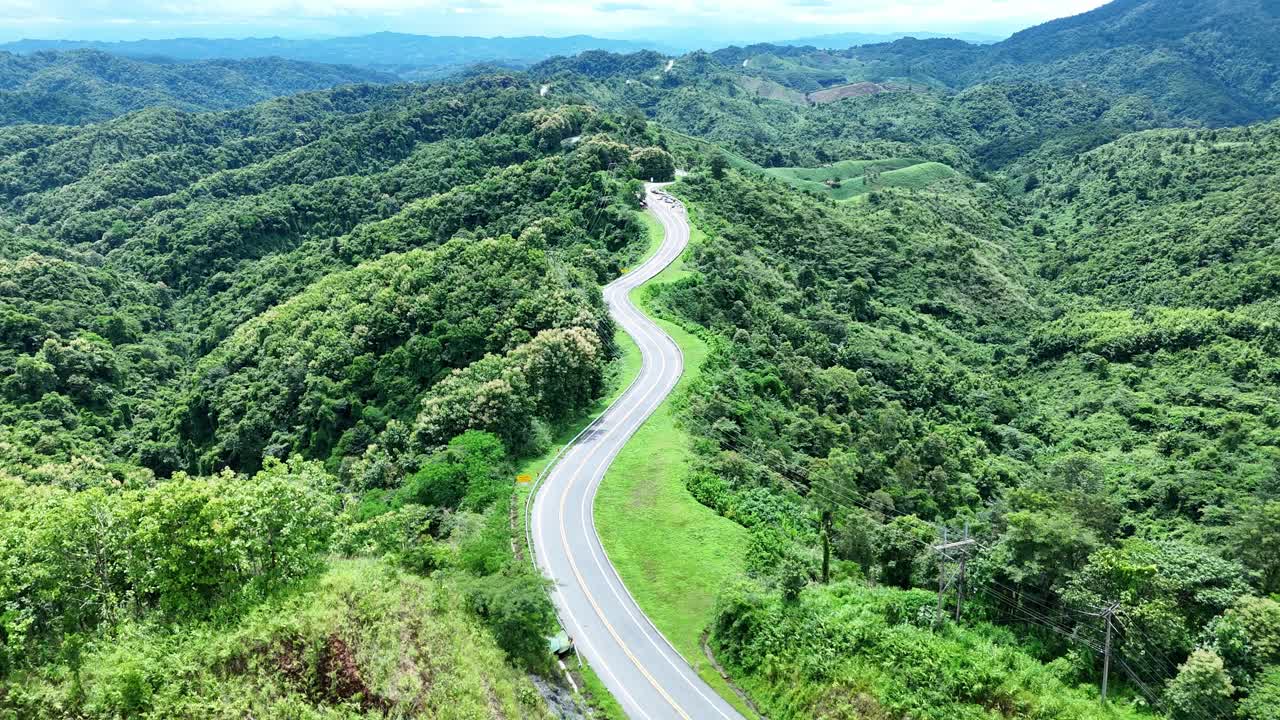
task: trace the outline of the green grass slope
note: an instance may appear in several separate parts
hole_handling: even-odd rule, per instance
[[[692,457],[691,438],[677,423],[670,397],[630,440],[611,465],[595,501],[595,520],[603,545],[627,587],[645,613],[674,646],[720,694],[746,712],[738,698],[705,659],[699,640],[713,618],[715,598],[720,588],[743,573],[747,534],[743,528],[696,501],[684,486]],[[701,339],[674,323],[658,320],[663,329],[674,338],[685,356],[685,374],[672,397],[684,392],[698,373],[708,349]],[[652,287],[672,282],[688,274],[679,260],[637,292],[639,304],[653,317]],[[651,229],[657,224],[646,217]]]
[[[11,685],[0,706],[15,710],[17,717],[56,718],[78,703],[87,717],[156,717],[340,719],[365,717],[486,718],[548,718],[542,699],[524,674],[508,666],[493,639],[461,606],[460,594],[447,579],[414,577],[376,560],[339,560],[306,588],[259,607],[231,624],[193,623],[171,634],[145,624],[124,626],[116,636],[87,644],[80,651],[75,672],[77,682],[60,682],[61,676],[32,676],[26,683]]]
[[[883,160],[847,160],[816,168],[793,167],[771,168],[765,172],[800,189],[818,191],[836,200],[847,200],[882,187],[894,187],[910,189],[922,189],[936,182],[957,176],[957,172],[945,164],[906,158],[891,158]]]

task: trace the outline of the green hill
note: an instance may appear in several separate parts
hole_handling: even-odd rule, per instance
[[[596,65],[604,71],[582,75],[572,60],[554,60],[531,67],[529,73],[555,96],[576,99],[623,112],[640,111],[663,127],[717,143],[759,165],[770,167],[818,166],[846,157],[917,157],[967,171],[976,165],[1001,168],[1048,145],[1052,152],[1076,152],[1108,141],[1127,131],[1171,122],[1147,100],[1080,85],[1001,78],[949,93],[937,79],[924,82],[903,68],[880,71],[859,62],[836,58],[838,71],[811,49],[765,47],[754,46],[679,57],[669,73],[649,55],[607,56]],[[819,104],[800,102],[798,93],[865,80],[892,84],[875,86],[879,90]],[[771,70],[779,63],[832,74],[828,84],[786,77]],[[757,56],[769,60],[759,68],[750,64]]]
[[[677,59],[672,73],[655,73],[656,61],[632,68],[627,62],[593,63],[592,78],[596,85],[608,79],[627,86],[612,89],[624,107],[638,106],[669,125],[694,134],[706,133],[726,122],[731,129],[717,133],[720,142],[741,143],[751,137],[767,143],[787,111],[751,102],[755,97],[803,105],[800,97],[846,85],[882,92],[937,90],[959,92],[988,87],[1042,86],[1060,93],[1091,94],[1108,103],[1130,103],[1129,97],[1143,98],[1159,123],[1227,125],[1280,117],[1280,50],[1272,39],[1280,29],[1280,9],[1271,0],[1117,0],[1092,11],[1029,28],[995,44],[975,45],[952,39],[906,39],[839,50],[764,44],[691,53]],[[705,112],[724,110],[724,117],[691,118],[687,109],[674,114],[664,106],[691,101],[677,98],[692,85],[707,99]],[[537,77],[549,77],[567,66],[554,60],[529,69]],[[836,105],[862,103],[866,98],[841,99]],[[606,101],[596,86],[594,101]],[[983,128],[988,134],[1000,126],[995,123]],[[919,108],[916,121],[928,115]]]
[[[1123,94],[1138,94],[1151,98],[1158,107],[1181,120],[1218,125],[1242,123],[1280,116],[1280,98],[1276,84],[1280,75],[1280,51],[1273,39],[1280,28],[1280,6],[1269,0],[1116,0],[1091,11],[1024,30],[1001,42],[982,47],[949,40],[901,40],[893,43],[853,48],[844,53],[880,73],[893,72],[960,88],[994,80],[1019,79],[1062,84],[1087,84]]]
[[[93,50],[78,50],[69,52],[40,52],[25,56],[0,51],[0,126],[19,123],[80,124],[100,121],[142,108],[164,106],[190,111],[227,109],[249,105],[269,98],[353,83],[387,83],[393,76],[349,66],[326,65],[273,58],[241,60],[213,60],[185,63],[151,59],[131,59]]]
[[[1089,82],[1126,92],[1138,92],[1151,97],[1178,117],[1217,125],[1247,122],[1280,116],[1280,48],[1274,40],[1280,29],[1280,6],[1269,0],[1116,0],[1089,13],[1048,23],[1019,33],[992,47],[986,62],[993,64],[988,73],[1028,72],[1037,77],[1062,82]]]
[[[1275,720],[1280,664],[1280,125],[1194,126],[1273,115],[1273,1],[1123,0],[983,48],[948,40],[907,40],[837,52],[761,45],[668,58],[598,51],[544,61],[525,73],[483,72],[430,84],[344,83],[348,70],[278,61],[189,64],[124,60],[91,52],[0,57],[8,93],[46,99],[15,107],[14,117],[87,123],[0,126],[0,717],[545,717],[540,692],[572,695],[546,652],[556,622],[545,584],[520,551],[514,474],[584,422],[635,360],[609,320],[600,290],[652,244],[637,216],[642,178],[673,179],[697,232],[676,273],[644,293],[645,306],[706,348],[664,416],[688,461],[665,481],[740,538],[688,629],[769,718],[1102,720]],[[969,532],[963,613],[936,544]],[[1100,704],[1102,607],[1115,607],[1110,704]],[[816,105],[796,96],[864,81],[893,90]],[[600,530],[648,538],[647,516],[621,507]],[[649,598],[680,597],[683,570],[650,574]],[[313,84],[333,86],[238,105]]]
[[[1135,692],[1114,711],[1142,716],[1148,703],[1187,703],[1172,717],[1194,717],[1200,695],[1180,695],[1201,662],[1221,662],[1239,682],[1229,696],[1265,709],[1269,682],[1216,632],[1250,613],[1280,616],[1273,600],[1280,567],[1253,549],[1254,538],[1275,538],[1275,412],[1280,393],[1274,253],[1274,164],[1280,153],[1272,125],[1237,130],[1135,133],[1076,157],[1053,159],[1016,183],[950,183],[928,193],[885,187],[854,204],[787,191],[782,179],[815,186],[868,164],[694,176],[682,190],[709,236],[687,278],[664,291],[658,300],[719,339],[685,406],[684,426],[703,438],[700,469],[687,481],[694,496],[751,531],[747,582],[724,593],[711,643],[772,717],[812,717],[833,707],[961,715],[1018,698],[1016,716],[1091,717],[1091,699],[1056,690],[1047,705],[1002,676],[1025,662],[987,644],[1001,636],[960,635],[991,622],[1023,634],[1042,659],[1067,657],[1096,631],[1086,615],[1103,598],[1118,593],[1132,620],[1121,653],[1134,667]],[[969,600],[977,620],[907,641],[915,621],[928,626],[934,596],[908,594],[938,581],[927,550],[942,523],[955,528],[967,521],[986,538]],[[941,663],[986,676],[975,694],[935,690],[951,672],[918,676],[893,664],[898,655],[873,649],[882,631]],[[831,575],[849,580],[821,587],[822,512],[830,513]],[[1027,602],[1064,619],[1057,631],[1017,610]],[[778,631],[789,637],[790,662],[776,659]],[[1097,676],[1089,669],[1054,676],[1068,684]],[[873,596],[862,579],[901,590]],[[840,647],[818,667],[803,661]],[[1138,564],[1148,569],[1140,580],[1126,574]],[[867,621],[895,617],[884,631]]]
[[[672,161],[653,130],[587,106],[548,100],[508,75],[448,84],[344,87],[276,99],[243,109],[198,114],[154,107],[83,127],[17,126],[0,130],[0,233],[0,584],[0,715],[114,717],[160,716],[354,717],[380,713],[544,717],[546,704],[522,673],[533,670],[559,685],[545,649],[556,620],[542,582],[513,550],[511,481],[519,456],[540,454],[604,392],[614,345],[599,286],[645,251],[633,177],[670,177]]]
[[[908,159],[890,159],[863,161],[843,161],[819,168],[771,168],[767,172],[801,189],[823,193],[837,200],[847,200],[879,188],[896,187],[912,189],[922,189],[935,182],[956,176],[955,171],[945,164],[934,162],[925,162]]]

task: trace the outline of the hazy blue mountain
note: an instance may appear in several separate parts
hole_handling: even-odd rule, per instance
[[[845,32],[804,37],[773,43],[777,45],[802,46],[810,46],[822,49],[841,49],[864,45],[892,42],[904,38],[930,39],[949,38],[981,45],[992,44],[1004,39],[1001,35],[967,32],[941,33],[925,32],[875,33],[853,32]]]
[[[439,76],[460,68],[480,63],[522,68],[554,56],[576,54],[593,48],[621,52],[664,48],[657,44],[638,41],[605,39],[582,35],[563,37],[477,37],[431,36],[384,32],[368,35],[322,39],[253,38],[239,39],[188,38],[110,42],[102,41],[23,40],[1,45],[0,50],[24,53],[42,50],[94,49],[134,57],[165,57],[186,60],[203,60],[219,58],[242,59],[268,56],[311,62],[346,64],[392,72],[409,79]]]

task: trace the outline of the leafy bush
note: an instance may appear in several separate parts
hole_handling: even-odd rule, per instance
[[[1212,651],[1203,649],[1195,651],[1179,669],[1179,673],[1169,684],[1165,699],[1173,709],[1173,715],[1176,720],[1191,720],[1197,718],[1228,718],[1234,716],[1234,706],[1232,699],[1235,689],[1224,668],[1223,660]]]
[[[257,601],[319,569],[332,534],[336,508],[330,479],[319,465],[295,458],[286,463],[273,460],[251,479],[228,473],[206,478],[179,476],[149,488],[74,491],[7,480],[0,491],[0,511],[4,518],[0,540],[6,560],[0,579],[0,597],[9,609],[0,619],[0,667],[11,669],[39,662],[57,649],[65,634],[92,633],[102,625],[138,616],[153,608],[172,618],[206,617],[227,601]]]

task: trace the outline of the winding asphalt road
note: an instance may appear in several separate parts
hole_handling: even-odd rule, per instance
[[[739,720],[743,717],[701,679],[640,610],[606,556],[595,529],[592,513],[594,496],[610,464],[626,442],[675,387],[683,371],[683,356],[673,340],[635,307],[628,297],[630,291],[658,274],[684,251],[690,235],[683,207],[673,200],[669,204],[660,184],[646,185],[648,207],[661,223],[666,235],[658,252],[644,264],[606,286],[603,294],[613,319],[638,343],[643,362],[640,374],[628,390],[569,447],[538,488],[529,520],[535,557],[540,569],[555,582],[552,596],[562,623],[582,654],[631,718],[638,720]]]

